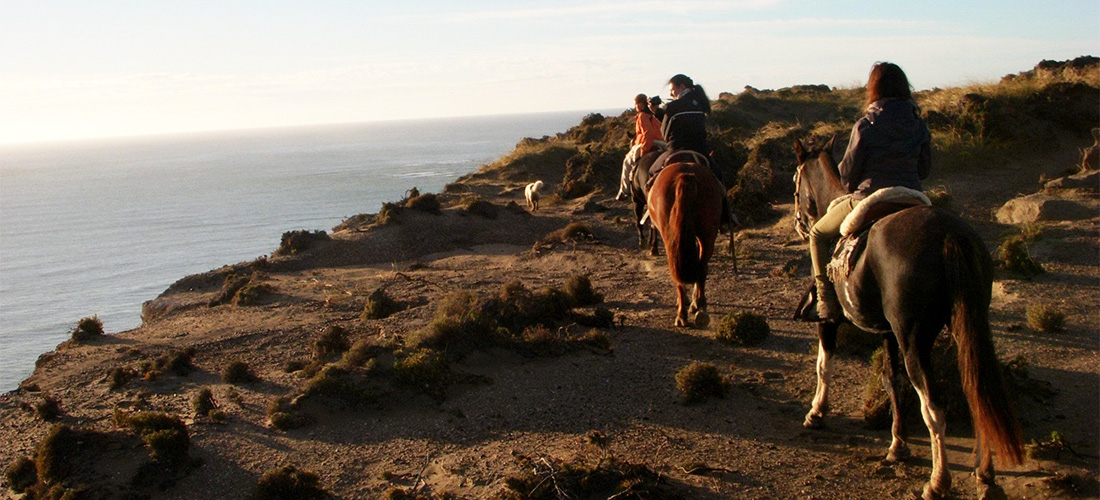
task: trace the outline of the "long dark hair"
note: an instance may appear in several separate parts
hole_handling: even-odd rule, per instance
[[[911,91],[911,86],[904,71],[896,64],[888,62],[877,62],[872,66],[867,85],[867,104],[869,105],[877,101],[888,98],[895,98],[908,100],[912,98]]]
[[[710,101],[702,86],[694,84],[693,80],[685,75],[681,74],[678,74],[669,79],[669,84],[676,85],[681,85],[686,87],[693,91],[698,93],[697,100],[699,101],[704,113],[710,114],[711,108]]]

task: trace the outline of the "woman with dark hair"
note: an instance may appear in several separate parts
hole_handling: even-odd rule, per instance
[[[682,74],[678,74],[669,79],[670,93],[673,100],[667,103],[662,124],[662,132],[671,152],[687,150],[696,152],[705,156],[709,154],[706,132],[706,116],[710,111],[710,101],[702,87],[694,83],[692,79]]]
[[[830,321],[839,319],[842,311],[833,286],[825,272],[843,221],[859,202],[875,191],[888,187],[899,186],[921,191],[921,181],[930,173],[930,134],[911,95],[911,87],[905,74],[898,65],[887,62],[878,62],[873,65],[867,83],[867,100],[865,114],[853,127],[850,140],[842,160],[838,167],[841,179],[850,195],[837,200],[810,230],[810,250],[818,297],[817,312],[822,320]]]
[[[649,109],[649,102],[646,94],[637,94],[634,99],[636,112],[635,119],[635,136],[631,148],[623,160],[620,187],[615,199],[620,201],[628,199],[630,176],[638,160],[656,147],[654,143],[662,140],[661,129],[661,124]]]

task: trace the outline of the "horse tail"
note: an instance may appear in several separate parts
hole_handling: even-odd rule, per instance
[[[979,449],[996,451],[1000,458],[1012,464],[1022,464],[1023,452],[1022,433],[1006,389],[993,343],[988,314],[992,284],[992,266],[983,248],[972,238],[964,239],[948,234],[944,244],[944,250],[948,288],[952,294],[953,305],[950,327],[958,347],[958,366],[970,412]]]
[[[695,226],[697,207],[698,187],[697,178],[694,174],[686,173],[675,179],[675,199],[670,211],[669,226],[673,229],[667,251],[674,280],[679,283],[697,283],[701,277],[702,248]]]

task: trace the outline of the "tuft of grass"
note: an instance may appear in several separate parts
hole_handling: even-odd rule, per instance
[[[272,295],[275,289],[271,285],[264,283],[259,283],[252,279],[244,286],[237,291],[233,298],[232,302],[234,305],[247,307],[259,305],[264,299]]]
[[[180,376],[186,376],[195,369],[193,362],[193,357],[195,353],[195,349],[191,347],[182,351],[176,350],[170,350],[166,353],[159,356],[151,363],[147,362],[143,368],[143,375],[146,380],[154,380],[159,373],[168,371]]]
[[[574,275],[569,278],[566,283],[563,291],[569,296],[575,306],[585,306],[598,304],[603,302],[604,296],[598,293],[593,290],[591,282],[587,275]]]
[[[334,364],[325,366],[315,375],[306,382],[302,392],[303,396],[316,396],[330,398],[353,405],[360,405],[373,402],[377,399],[377,395],[364,385],[350,369]]]
[[[1065,324],[1065,314],[1053,304],[1043,303],[1036,303],[1026,306],[1026,316],[1028,326],[1035,330],[1042,332],[1060,332],[1064,330]]]
[[[311,419],[306,415],[302,414],[296,406],[288,396],[280,396],[273,399],[268,405],[266,409],[266,415],[271,426],[280,430],[285,431],[303,427],[311,423]]]
[[[259,379],[251,369],[248,363],[240,360],[233,360],[221,370],[220,375],[222,381],[229,384],[234,384],[249,383],[258,381]]]
[[[383,288],[378,288],[371,293],[368,297],[361,316],[362,321],[376,319],[383,319],[403,309],[402,304],[390,297]]]
[[[563,228],[552,232],[546,235],[542,241],[547,243],[556,242],[561,242],[563,243],[571,241],[590,240],[594,239],[594,234],[588,226],[582,223],[576,222],[572,222]]]
[[[45,437],[38,445],[35,455],[35,466],[39,479],[47,483],[60,483],[70,476],[75,465],[74,461],[79,453],[79,443],[82,433],[64,424],[57,424],[50,429]]]
[[[1041,265],[1036,262],[1031,256],[1028,249],[1025,237],[1022,235],[1017,235],[1009,238],[1004,241],[997,250],[997,259],[1001,268],[1009,271],[1023,274],[1027,276],[1039,274],[1045,272]]]
[[[19,494],[30,488],[36,484],[38,480],[38,475],[36,470],[34,461],[26,456],[20,456],[8,465],[4,471],[4,477],[13,492]]]
[[[437,195],[431,193],[427,193],[406,199],[405,207],[414,210],[437,214],[441,214],[441,203]]]
[[[96,314],[90,317],[85,317],[79,320],[76,326],[71,332],[72,339],[77,342],[82,342],[101,337],[104,333],[103,323]]]
[[[323,360],[333,356],[341,355],[349,349],[350,345],[347,332],[345,329],[337,325],[330,325],[323,330],[313,342],[313,350],[315,359]]]
[[[305,251],[314,246],[319,242],[329,241],[332,238],[323,230],[312,231],[304,230],[296,230],[283,233],[279,247],[274,253],[275,256],[283,256],[296,255]]]
[[[765,318],[760,315],[743,311],[739,311],[723,316],[716,325],[716,336],[718,340],[749,346],[757,345],[764,341],[770,334],[770,328]]]
[[[691,404],[705,401],[712,396],[724,397],[727,391],[727,383],[720,374],[716,366],[706,362],[693,362],[676,373],[675,378],[677,387],[684,396],[684,404]]]
[[[135,371],[127,367],[115,366],[109,373],[107,378],[108,380],[110,390],[116,390],[126,385],[135,375]]]
[[[327,494],[320,484],[320,477],[312,471],[300,470],[291,465],[268,471],[263,474],[249,498],[251,500],[305,500],[326,498]]]

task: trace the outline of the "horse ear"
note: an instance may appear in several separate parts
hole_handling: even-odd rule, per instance
[[[829,152],[830,155],[832,155],[834,146],[836,139],[836,135],[834,134],[829,140],[826,144],[824,148],[825,151]]]
[[[799,139],[795,139],[793,147],[796,155],[797,161],[800,165],[802,163],[805,157],[805,152],[804,147],[802,143]]]

